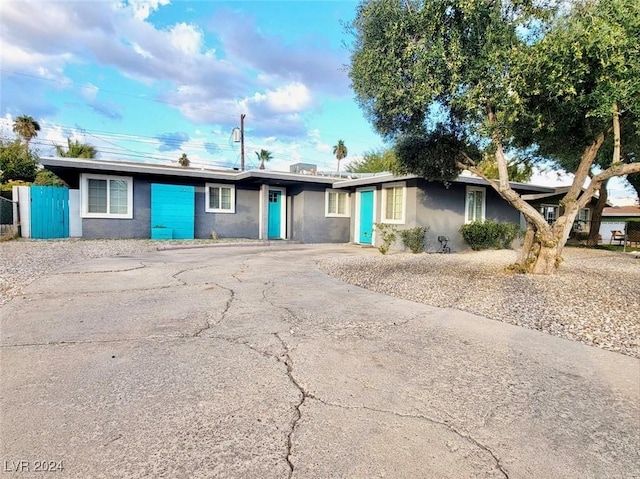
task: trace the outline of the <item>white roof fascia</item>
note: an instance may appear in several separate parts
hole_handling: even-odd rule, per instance
[[[53,157],[41,157],[40,161],[43,166],[64,167],[82,170],[105,171],[112,171],[126,173],[133,173],[185,177],[203,179],[213,179],[233,181],[238,181],[253,178],[260,178],[264,179],[297,181],[310,183],[333,184],[337,178],[280,172],[270,172],[262,170],[232,171],[214,170],[151,164],[147,163],[112,161],[92,159]]]
[[[410,179],[417,179],[422,177],[414,175],[395,176],[389,173],[385,173],[378,176],[372,176],[334,182],[334,188],[345,188],[379,184],[387,182],[402,181]],[[555,194],[553,187],[549,187],[534,185],[526,183],[510,182],[511,186],[516,189],[525,189],[544,192],[543,195]],[[488,182],[482,178],[465,176],[458,176],[453,182],[468,184],[473,184],[489,186]],[[527,196],[533,195],[524,195],[523,198]]]

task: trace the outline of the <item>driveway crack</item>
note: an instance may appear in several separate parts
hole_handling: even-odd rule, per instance
[[[233,289],[222,286],[218,284],[213,284],[219,288],[228,291],[230,295],[226,302],[223,310],[218,321],[212,322],[209,315],[206,317],[204,325],[199,329],[193,333],[193,337],[199,337],[205,331],[209,330],[213,324],[220,324],[225,318],[233,303],[235,299],[235,292]]]
[[[278,333],[274,333],[274,336],[279,340],[283,347],[285,352],[283,356],[284,359],[280,358],[280,361],[285,364],[287,371],[287,375],[290,381],[298,390],[300,394],[300,399],[295,406],[295,415],[289,432],[287,436],[287,451],[286,460],[290,469],[289,479],[293,476],[294,470],[294,465],[291,459],[293,447],[293,436],[296,430],[298,424],[302,417],[302,413],[301,408],[307,398],[311,397],[307,391],[302,386],[295,377],[293,373],[293,361],[291,357],[289,345],[284,341]]]
[[[461,438],[489,454],[495,463],[496,469],[507,479],[509,479],[508,471],[504,467],[499,457],[493,451],[490,447],[480,442],[468,433],[457,428],[448,421],[444,421],[423,415],[419,414],[404,414],[392,410],[380,409],[367,406],[349,406],[328,401],[320,398],[312,393],[303,391],[305,398],[311,399],[319,402],[327,406],[350,410],[364,410],[392,415],[403,418],[409,418],[422,420],[434,424],[442,426],[446,428]]]

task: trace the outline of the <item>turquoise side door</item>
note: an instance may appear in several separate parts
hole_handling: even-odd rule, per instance
[[[194,239],[195,207],[195,186],[190,186],[159,184],[151,184],[151,217],[152,239]]]
[[[364,244],[372,244],[373,224],[373,201],[374,191],[372,190],[360,192],[360,212],[359,219],[360,217],[359,234],[359,243]]]
[[[282,192],[277,190],[269,190],[268,197],[268,238],[278,239],[282,237],[281,232],[281,221],[282,199]]]

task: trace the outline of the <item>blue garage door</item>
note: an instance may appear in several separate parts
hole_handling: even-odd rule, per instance
[[[162,184],[151,184],[151,216],[152,238],[154,228],[162,227],[166,229],[172,229],[172,239],[194,239],[195,205],[195,187],[191,186],[172,185]]]

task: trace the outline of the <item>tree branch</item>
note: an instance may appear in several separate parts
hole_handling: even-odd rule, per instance
[[[581,197],[578,203],[581,208],[585,207],[594,195],[596,190],[599,190],[602,183],[610,178],[617,176],[622,176],[635,173],[640,173],[640,162],[626,164],[618,163],[601,172],[593,177],[589,185]]]
[[[503,188],[493,179],[487,177],[481,170],[474,166],[470,166],[456,160],[456,166],[464,170],[466,170],[482,178],[505,200],[524,215],[528,223],[533,224],[538,231],[549,226],[544,217],[532,206],[527,202],[507,184],[507,189]]]
[[[575,173],[574,180],[569,190],[563,200],[566,204],[577,199],[581,192],[583,184],[588,176],[594,161],[599,150],[604,141],[605,136],[603,131],[601,132],[591,145],[587,146],[583,152],[579,165]]]

